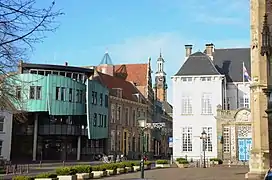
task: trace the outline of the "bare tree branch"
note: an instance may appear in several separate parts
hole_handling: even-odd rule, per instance
[[[4,101],[8,100],[20,102],[21,100],[16,98],[14,84],[10,81],[5,81],[6,77],[10,75],[8,73],[16,71],[20,59],[28,60],[27,59],[28,52],[33,50],[33,46],[34,44],[42,41],[45,37],[45,33],[54,31],[58,28],[59,24],[55,19],[57,17],[64,14],[58,10],[54,10],[55,6],[55,1],[52,1],[51,5],[45,8],[39,8],[35,0],[1,0],[0,3],[0,108],[6,108],[11,104]]]

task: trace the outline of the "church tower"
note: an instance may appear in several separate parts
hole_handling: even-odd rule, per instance
[[[164,71],[164,62],[165,62],[162,56],[161,52],[160,51],[160,55],[158,59],[157,60],[157,72],[155,74],[155,85],[154,89],[155,93],[155,98],[159,101],[167,101],[167,88],[166,77],[166,73]]]
[[[268,0],[250,0],[251,5],[250,10],[250,23],[251,27],[250,31],[251,37],[251,72],[252,80],[250,88],[250,95],[251,101],[250,101],[252,124],[252,146],[249,164],[249,173],[245,175],[250,179],[263,179],[263,177],[269,168],[270,167],[269,156],[269,131],[267,110],[268,106],[267,88],[271,86],[269,80],[268,65],[268,58],[267,58],[270,54],[265,52],[264,50],[263,42],[266,42],[262,35],[264,22],[264,17],[267,11],[267,6],[271,6],[271,4],[267,4]]]

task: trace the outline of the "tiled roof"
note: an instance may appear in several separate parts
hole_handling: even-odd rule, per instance
[[[98,76],[94,77],[94,80],[98,80],[101,84],[105,85],[107,88],[111,89],[118,88],[122,89],[122,98],[133,101],[138,102],[137,96],[134,94],[139,94],[142,100],[142,103],[146,103],[145,100],[144,96],[141,93],[133,84],[120,78],[101,73],[102,72],[97,72],[98,74]]]
[[[250,48],[232,48],[230,49],[215,49],[213,55],[213,61],[216,67],[220,73],[226,75],[228,83],[229,82],[242,82],[243,80],[243,69],[242,71],[243,65],[243,61],[244,63],[246,68],[250,76],[251,72],[250,51]]]
[[[175,76],[179,76],[196,75],[221,75],[215,67],[210,57],[208,56],[204,53],[200,52],[196,52],[188,57],[188,58],[176,74]]]
[[[116,73],[121,73],[119,72],[125,65],[127,74],[126,81],[127,81],[131,82],[136,83],[137,86],[146,86],[148,84],[147,79],[148,73],[147,75],[148,63],[144,64],[130,64],[114,65],[115,74]]]

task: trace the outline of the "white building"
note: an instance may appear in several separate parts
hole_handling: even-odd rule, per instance
[[[243,81],[243,62],[248,70],[250,70],[250,49],[243,48],[233,49],[215,49],[213,44],[206,44],[206,48],[204,52],[196,52],[192,54],[192,45],[186,45],[186,59],[184,63],[177,73],[172,77],[173,83],[173,154],[174,158],[182,157],[186,157],[194,159],[201,159],[203,155],[203,145],[200,137],[203,130],[207,133],[206,148],[206,158],[218,157],[218,148],[222,135],[218,133],[217,121],[215,117],[217,113],[217,108],[219,104],[224,110],[231,109],[235,109],[243,107],[249,108],[249,83]]]
[[[11,149],[12,137],[12,125],[13,117],[12,113],[11,113],[7,111],[0,111],[0,157],[6,160],[10,160]]]

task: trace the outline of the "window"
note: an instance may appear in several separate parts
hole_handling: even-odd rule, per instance
[[[79,92],[79,103],[82,103],[83,101],[83,91],[81,89]]]
[[[201,104],[202,106],[202,114],[212,114],[212,97],[210,93],[203,93],[202,96]]]
[[[182,130],[182,151],[185,152],[191,152],[192,150],[192,127],[183,127]]]
[[[35,86],[30,86],[30,99],[35,99]]]
[[[116,134],[115,130],[111,130],[111,151],[115,151],[115,144],[116,138]]]
[[[104,105],[103,104],[103,95],[104,94],[100,93],[100,106]]]
[[[43,87],[39,86],[36,86],[36,99],[41,99],[42,94],[41,89]]]
[[[108,107],[108,95],[105,95],[105,107]]]
[[[211,81],[211,77],[207,77],[206,79],[207,81]]]
[[[202,131],[205,131],[207,134],[207,139],[203,141],[203,150],[210,152],[212,152],[213,149],[212,144],[212,127],[203,127]]]
[[[96,92],[92,91],[92,104],[94,104],[95,100],[95,93]]]
[[[108,127],[107,126],[107,115],[104,115],[104,128]]]
[[[2,155],[2,148],[3,142],[4,141],[0,140],[0,155]]]
[[[79,102],[79,90],[77,88],[76,93],[76,102]]]
[[[135,125],[136,127],[137,122],[136,121],[136,110],[133,110],[132,119],[133,117],[133,123],[132,121],[134,127]]]
[[[39,86],[30,86],[30,99],[41,99],[41,92],[42,94],[41,89],[43,87]]]
[[[73,93],[72,88],[69,88],[69,102],[72,102],[73,97]]]
[[[116,120],[120,122],[121,118],[121,108],[122,107],[118,106],[117,111],[117,113],[116,117],[117,115]]]
[[[115,106],[113,103],[111,106],[111,123],[115,123],[116,111]]]
[[[94,92],[94,104],[97,104],[97,92]]]
[[[239,100],[239,108],[249,108],[249,104],[250,106],[249,102],[249,98],[245,96],[246,97],[241,97]]]
[[[244,102],[244,107],[249,109],[250,105],[248,96],[247,98],[246,96]]]
[[[228,152],[230,152],[230,128],[228,127],[224,127],[223,130],[223,151],[227,153]]]
[[[103,127],[103,115],[101,114],[99,114],[99,120],[98,127]]]
[[[0,116],[0,132],[3,132],[4,130],[4,124],[5,116]]]
[[[56,87],[56,100],[60,100],[60,87]]]
[[[202,81],[206,81],[206,78],[205,77],[201,77],[200,80]]]
[[[17,99],[21,99],[21,87],[20,86],[16,86],[16,97]]]
[[[64,101],[65,101],[65,87],[61,87],[61,100]]]
[[[97,125],[97,113],[94,113],[93,122],[93,126],[96,127]]]
[[[125,108],[125,125],[129,125],[129,108]]]
[[[181,106],[182,110],[182,114],[192,114],[192,101],[191,97],[182,97],[182,105]]]

